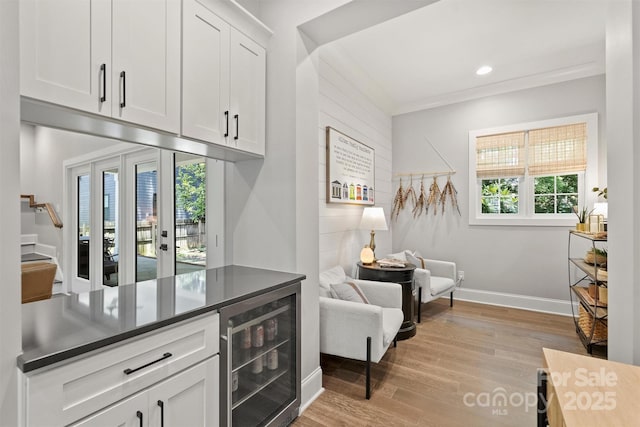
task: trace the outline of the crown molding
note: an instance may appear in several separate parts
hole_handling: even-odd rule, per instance
[[[502,81],[486,85],[426,98],[414,103],[408,103],[400,106],[392,111],[392,116],[404,114],[472,100],[537,87],[543,86],[589,77],[605,74],[605,66],[603,62],[593,61],[569,67],[560,68],[550,71]]]

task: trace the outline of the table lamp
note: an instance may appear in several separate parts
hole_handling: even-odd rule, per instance
[[[359,228],[366,230],[371,230],[370,234],[371,236],[369,246],[375,254],[375,231],[378,230],[388,230],[388,229],[383,209],[382,207],[366,207],[364,209]]]

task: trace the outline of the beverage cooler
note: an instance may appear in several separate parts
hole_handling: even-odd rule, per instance
[[[279,426],[288,425],[298,414],[300,403],[300,282],[293,284],[226,307],[220,310],[221,319],[221,405],[221,426]]]

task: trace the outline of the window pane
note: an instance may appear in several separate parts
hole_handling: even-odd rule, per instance
[[[557,213],[573,213],[573,206],[578,206],[578,195],[558,195],[558,208]]]
[[[518,214],[518,196],[513,196],[501,197],[500,200],[500,213],[507,214]]]
[[[175,273],[179,274],[206,268],[206,256],[207,252],[206,243],[206,164],[204,158],[180,153],[176,153],[174,158],[175,166],[175,236],[176,240]]]
[[[118,224],[117,220],[118,210],[118,171],[116,169],[109,171],[103,171],[103,276],[103,284],[109,286],[118,286],[118,243],[117,238]]]
[[[535,213],[551,214],[555,213],[555,197],[552,195],[545,195],[541,196],[535,196]]]
[[[502,178],[500,179],[482,180],[482,196],[481,200],[482,206],[482,213],[517,214],[519,209],[518,204],[518,198],[519,178]]]
[[[519,178],[507,178],[500,180],[501,184],[501,189],[502,195],[511,194],[517,196],[518,194],[519,182]]]
[[[485,196],[495,196],[499,194],[500,189],[500,185],[498,180],[494,180],[483,180],[482,183],[482,195]]]
[[[572,206],[578,205],[578,174],[571,174],[569,175],[555,175],[538,177],[534,178],[534,214],[559,214],[572,212]]]
[[[534,178],[534,194],[555,194],[555,177],[551,176],[546,177],[538,177]]]
[[[90,179],[89,175],[82,175],[77,178],[77,192],[78,203],[77,201],[78,235],[77,276],[81,278],[89,279],[89,264],[90,224]]]
[[[571,175],[563,175],[557,177],[557,193],[561,194],[562,193],[578,193],[578,174],[573,174]]]
[[[136,165],[136,246],[137,250],[136,259],[136,281],[142,281],[157,278],[157,262],[156,251],[157,229],[157,171],[156,162],[150,162],[148,163]]]
[[[499,197],[482,197],[482,213],[488,214],[495,213],[500,213],[500,201]]]

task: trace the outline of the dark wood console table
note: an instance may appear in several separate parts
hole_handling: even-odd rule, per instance
[[[399,283],[402,287],[402,308],[404,316],[404,320],[398,333],[397,339],[402,340],[413,337],[416,333],[416,326],[414,322],[414,304],[413,281],[413,274],[416,266],[407,262],[405,267],[380,267],[377,263],[369,264],[364,264],[358,261],[358,278],[364,280],[368,280]]]

